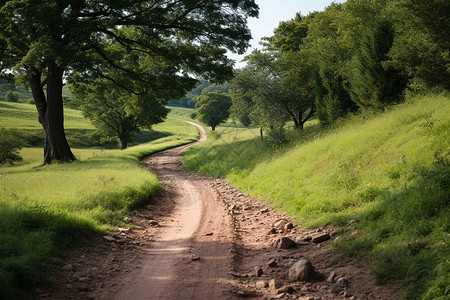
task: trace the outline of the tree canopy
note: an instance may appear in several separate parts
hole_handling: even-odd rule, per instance
[[[106,1],[10,0],[3,3],[0,9],[0,59],[1,73],[12,69],[22,81],[30,86],[39,115],[39,120],[45,130],[44,163],[50,163],[54,160],[71,162],[74,158],[65,137],[63,122],[62,87],[66,76],[74,72],[85,78],[103,78],[134,94],[158,93],[163,95],[170,81],[169,98],[175,95],[181,96],[195,85],[197,80],[192,75],[200,75],[209,80],[227,80],[232,74],[232,61],[225,56],[226,49],[242,54],[246,49],[251,36],[246,24],[247,17],[258,15],[258,8],[253,0],[216,0],[194,1],[189,0],[141,1],[116,0]],[[110,66],[118,71],[114,79],[103,71]]]
[[[230,115],[230,108],[232,104],[231,98],[228,94],[217,91],[209,91],[205,88],[202,92],[202,94],[196,97],[196,108],[197,118],[212,128],[213,132],[217,126],[228,119]]]

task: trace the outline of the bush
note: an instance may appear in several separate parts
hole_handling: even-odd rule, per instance
[[[271,146],[276,148],[281,146],[287,144],[288,141],[286,137],[286,132],[284,128],[282,127],[278,127],[269,131],[266,142]]]
[[[9,132],[3,127],[0,131],[0,165],[7,163],[13,164],[14,162],[21,161],[22,157],[19,154],[19,152],[22,147],[22,141]]]
[[[10,102],[18,102],[19,98],[18,94],[9,90],[5,95],[5,101]]]

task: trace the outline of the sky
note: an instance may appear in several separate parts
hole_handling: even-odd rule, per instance
[[[278,26],[281,21],[286,21],[294,18],[296,13],[300,12],[302,16],[314,11],[322,11],[332,2],[342,3],[346,0],[334,0],[336,1],[328,0],[256,0],[260,10],[258,19],[254,18],[249,18],[248,23],[248,27],[250,28],[252,35],[251,46],[246,54],[249,54],[254,48],[262,48],[259,44],[262,37],[271,36],[274,30]],[[230,53],[228,56],[236,61],[236,67],[241,67],[245,64],[239,62],[244,58],[245,55],[238,55]]]

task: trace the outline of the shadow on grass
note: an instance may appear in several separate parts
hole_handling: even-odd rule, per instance
[[[418,299],[428,294],[424,299],[432,299],[449,296],[450,291],[448,281],[450,270],[448,262],[450,258],[449,246],[450,240],[448,233],[450,229],[449,217],[450,209],[450,169],[448,165],[437,165],[432,170],[419,170],[414,174],[407,174],[413,179],[410,185],[406,185],[397,191],[387,190],[382,191],[383,197],[378,203],[374,203],[357,218],[363,221],[359,223],[356,228],[366,231],[366,233],[347,236],[334,245],[335,249],[348,255],[364,259],[368,252],[372,260],[374,267],[373,272],[379,282],[391,282],[395,281],[403,283],[406,287],[404,294],[405,299]]]
[[[161,131],[152,131],[144,130],[139,134],[135,135],[132,142],[129,143],[129,146],[134,146],[140,144],[149,142],[166,137],[174,135],[173,134],[173,133]]]
[[[25,207],[25,205],[13,206],[2,203],[0,210],[0,299],[18,299],[25,294],[32,293],[39,286],[52,284],[47,276],[49,271],[57,267],[61,262],[63,250],[84,244],[89,236],[93,236],[97,231],[91,223],[78,219],[61,212],[53,212],[41,207]]]

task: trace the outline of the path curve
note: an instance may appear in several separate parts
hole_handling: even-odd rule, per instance
[[[224,212],[223,203],[216,201],[209,185],[202,184],[205,179],[201,175],[185,171],[181,161],[181,155],[190,147],[206,140],[205,130],[199,125],[191,122],[186,122],[198,128],[200,137],[198,141],[154,154],[142,160],[158,177],[165,189],[163,201],[174,201],[175,207],[171,214],[163,219],[159,224],[161,230],[156,234],[156,238],[151,247],[147,249],[147,256],[142,262],[142,268],[130,274],[124,280],[130,283],[116,293],[115,299],[227,299],[229,295],[226,287],[229,279],[227,274],[231,265],[230,253],[232,242],[232,235],[228,217]]]

